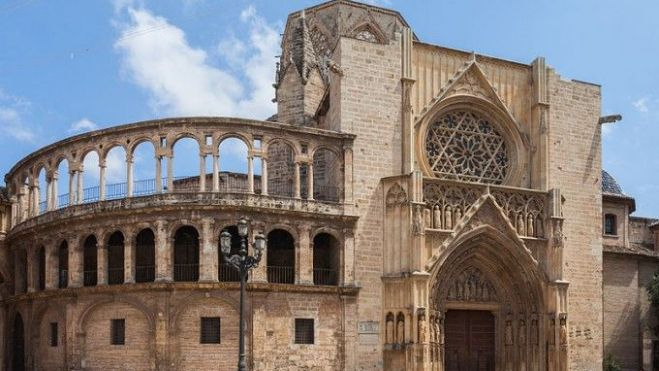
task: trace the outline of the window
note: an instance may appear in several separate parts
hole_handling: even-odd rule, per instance
[[[604,224],[604,233],[607,235],[617,235],[617,233],[616,216],[612,214],[607,214],[605,215]]]
[[[295,318],[295,344],[314,344],[314,319],[307,319]]]
[[[125,345],[125,319],[112,319],[111,322],[111,335],[110,333],[111,341],[111,345]]]
[[[213,139],[212,135],[207,134],[206,136],[205,134],[205,144],[208,145],[212,145],[213,141]]]
[[[165,148],[167,144],[167,140],[166,137],[162,136],[161,138],[160,136],[160,147],[164,148],[164,146]]]
[[[221,324],[220,322],[220,317],[201,317],[200,340],[200,344],[221,344],[220,329]]]
[[[50,346],[53,347],[57,347],[58,345],[58,325],[55,321],[55,323],[50,323]]]

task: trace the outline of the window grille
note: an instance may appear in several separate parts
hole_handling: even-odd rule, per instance
[[[125,345],[125,319],[111,319],[111,345]]]
[[[295,318],[295,344],[314,344],[314,319],[309,319]]]
[[[201,317],[200,344],[221,344],[221,324],[220,317]]]
[[[57,347],[58,345],[58,323],[54,322],[56,323],[50,323],[50,346],[53,347]]]
[[[616,216],[612,214],[606,214],[605,217],[605,229],[604,233],[607,235],[615,235],[617,234],[616,227]]]

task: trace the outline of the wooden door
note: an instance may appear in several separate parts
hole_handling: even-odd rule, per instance
[[[495,371],[495,329],[494,316],[488,311],[454,310],[450,310],[446,313],[445,326],[445,371]]]

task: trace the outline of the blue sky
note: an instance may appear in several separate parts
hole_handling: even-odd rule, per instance
[[[0,172],[6,172],[19,159],[42,146],[79,132],[158,117],[204,114],[264,118],[274,112],[272,83],[274,74],[275,55],[279,54],[279,37],[288,13],[318,3],[314,1],[237,1],[185,0],[141,1],[122,0],[92,1],[0,0]],[[376,4],[400,11],[422,41],[523,62],[542,56],[564,77],[597,83],[603,86],[602,114],[621,113],[624,120],[604,128],[603,165],[621,184],[625,192],[637,199],[637,215],[659,217],[659,96],[659,30],[656,23],[659,3],[651,0],[621,1],[600,0],[512,1],[422,1],[380,0]]]

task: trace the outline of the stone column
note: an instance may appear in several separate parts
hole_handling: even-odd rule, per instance
[[[108,249],[104,240],[98,240],[97,243],[97,285],[108,285]]]
[[[247,157],[248,173],[248,193],[253,194],[254,192],[254,182],[253,161],[253,157],[251,154]]]
[[[351,204],[353,203],[353,154],[352,147],[348,145],[344,145],[344,192],[343,199],[344,203]]]
[[[219,192],[219,155],[213,155],[213,169],[212,180],[213,184],[212,185],[212,191],[215,192]]]
[[[301,224],[298,228],[299,234],[298,253],[296,257],[296,277],[298,277],[297,283],[313,285],[313,247],[310,241],[310,226],[307,224]]]
[[[261,181],[261,195],[268,195],[268,177],[267,162],[267,158],[265,157],[261,157],[262,168]]]
[[[83,170],[77,170],[77,204],[82,204],[84,200],[84,196],[83,191],[84,190],[83,185]]]
[[[58,171],[54,171],[51,178],[52,184],[51,188],[52,200],[51,210],[57,209],[59,206],[58,185],[59,174]]]
[[[261,258],[259,265],[251,271],[248,277],[248,282],[267,282],[267,259],[268,249],[266,248]],[[251,221],[250,234],[251,242],[253,242],[255,237],[257,233],[263,233],[264,226],[261,222]]]
[[[30,201],[30,215],[31,217],[40,215],[40,193],[39,186],[34,184],[33,184],[29,187]],[[37,180],[33,180],[34,183]]]
[[[75,193],[76,191],[74,187],[74,179],[76,172],[73,170],[69,170],[69,195],[68,193],[69,199],[69,206],[73,205],[75,202]]]
[[[172,264],[172,258],[173,248],[171,239],[167,236],[166,226],[164,221],[158,220],[155,225],[155,266],[155,274],[156,272],[155,281],[158,282],[171,282],[173,277]]]
[[[59,269],[58,252],[59,246],[52,241],[45,245],[45,290],[56,289],[58,286],[58,275]]]
[[[205,170],[206,162],[206,158],[205,154],[200,153],[199,170],[199,191],[201,192],[205,192],[206,188],[206,174]]]
[[[301,199],[301,189],[300,182],[301,184],[300,175],[300,164],[299,162],[295,162],[294,183],[294,197],[299,199],[300,197]]]
[[[127,197],[132,197],[133,195],[133,159],[132,155],[127,155],[126,160],[126,170],[127,174],[126,175],[127,183],[126,187],[127,191]]]
[[[75,288],[82,287],[83,279],[83,257],[82,250],[78,236],[70,236],[67,238],[68,244],[68,287]]]
[[[167,192],[169,193],[173,192],[173,156],[169,155],[168,157],[167,155]]]
[[[27,277],[27,292],[31,293],[37,291],[38,283],[38,271],[39,261],[38,256],[37,249],[34,245],[34,242],[30,242],[31,246],[27,248],[26,261],[25,261]]]
[[[135,283],[136,252],[135,242],[133,230],[129,231],[126,231],[126,235],[124,239],[124,283]]]
[[[342,264],[342,271],[339,284],[349,286],[354,286],[355,282],[354,267],[355,262],[354,259],[355,250],[354,245],[354,234],[353,230],[349,229],[344,229],[343,233],[344,235],[343,259]]]
[[[101,160],[100,159],[99,164],[100,173],[99,178],[99,199],[100,201],[104,201],[106,197],[106,160],[105,158]]]
[[[313,162],[309,162],[307,165],[307,199],[309,200],[313,200],[314,198],[314,187],[313,166]]]
[[[155,157],[155,192],[158,193],[162,193],[162,170],[161,157],[157,155]]]
[[[219,266],[218,268],[219,254],[217,241],[213,235],[213,218],[206,218],[202,220],[202,227],[200,243],[200,271],[199,282],[218,282]]]

